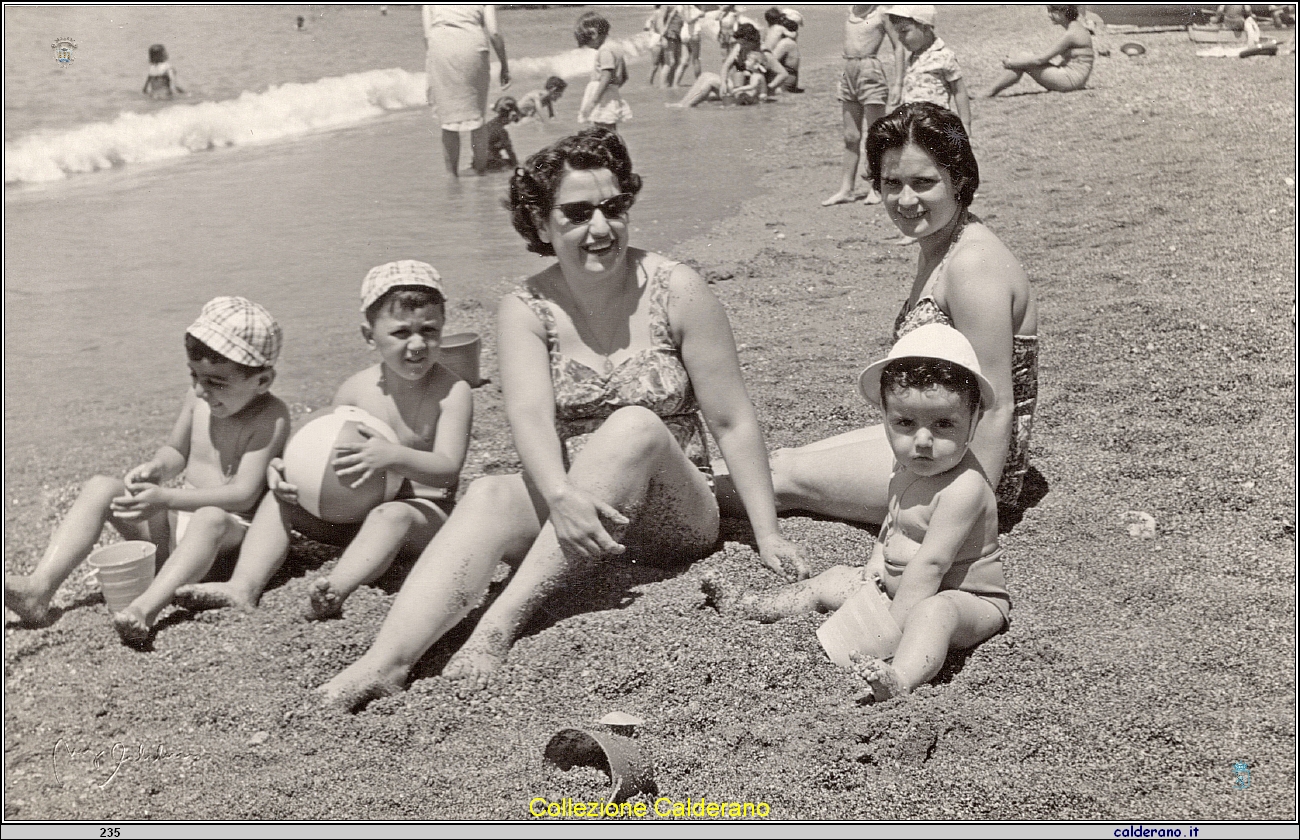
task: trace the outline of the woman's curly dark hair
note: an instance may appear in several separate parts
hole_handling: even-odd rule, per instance
[[[607,129],[592,127],[560,140],[529,157],[511,178],[506,205],[511,214],[514,227],[526,241],[528,250],[544,256],[555,256],[552,244],[543,241],[539,235],[537,219],[549,213],[566,170],[580,171],[608,169],[613,175],[620,192],[637,195],[642,187],[642,179],[632,171],[632,163],[626,147],[619,135]]]
[[[866,142],[866,154],[873,185],[878,193],[881,188],[881,165],[885,151],[914,143],[926,151],[938,166],[948,173],[953,182],[957,201],[965,208],[971,204],[980,182],[978,165],[960,118],[950,110],[928,102],[905,104],[870,125]]]

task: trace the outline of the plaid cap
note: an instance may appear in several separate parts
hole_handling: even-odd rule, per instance
[[[366,274],[361,287],[361,312],[365,312],[388,291],[398,287],[415,287],[432,289],[438,292],[445,301],[446,297],[438,271],[427,263],[415,260],[399,260],[374,267]]]
[[[204,306],[198,319],[186,331],[216,352],[233,362],[251,367],[272,367],[277,361],[282,343],[282,332],[276,321],[265,308],[243,297],[223,296],[212,299]]]

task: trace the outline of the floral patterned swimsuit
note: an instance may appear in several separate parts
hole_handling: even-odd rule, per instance
[[[530,285],[521,286],[514,292],[534,313],[545,328],[555,400],[557,431],[562,442],[566,470],[589,437],[619,408],[631,406],[647,407],[662,419],[691,462],[707,476],[712,476],[704,425],[688,373],[682,361],[679,346],[674,342],[668,321],[669,279],[678,263],[665,261],[656,269],[648,285],[651,346],[602,371],[564,355],[560,349],[552,301]],[[644,272],[643,263],[637,270]]]
[[[1011,436],[1001,478],[996,493],[999,504],[1017,506],[1028,467],[1029,446],[1038,390],[1038,373],[1039,337],[1014,335],[1011,370],[1014,400]],[[904,335],[917,327],[932,323],[954,326],[952,319],[930,294],[920,297],[910,309],[905,302],[895,322],[893,338],[895,342]],[[939,275],[952,252],[951,247],[933,275]]]

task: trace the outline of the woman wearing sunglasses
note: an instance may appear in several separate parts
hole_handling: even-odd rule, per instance
[[[498,315],[499,360],[506,413],[525,472],[475,480],[407,578],[370,651],[321,689],[333,701],[349,709],[403,688],[411,668],[430,646],[478,604],[502,559],[515,568],[512,578],[442,673],[472,691],[483,687],[539,607],[555,592],[575,586],[620,555],[657,564],[683,564],[706,555],[716,544],[720,527],[704,431],[706,422],[717,441],[749,517],[763,564],[791,579],[808,575],[799,550],[779,534],[764,440],[744,385],[727,316],[700,275],[685,265],[630,246],[628,215],[642,184],[617,133],[594,127],[564,139],[530,157],[511,180],[509,204],[514,225],[533,251],[556,261],[502,300]]]

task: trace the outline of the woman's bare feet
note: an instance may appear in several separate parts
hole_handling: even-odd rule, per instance
[[[141,647],[148,643],[153,633],[152,628],[145,618],[130,606],[112,616],[112,620],[116,630],[124,644],[134,647]]]
[[[22,623],[31,625],[40,624],[47,618],[51,600],[36,589],[29,576],[6,575],[4,589],[4,605],[18,616]]]
[[[511,646],[501,631],[484,627],[480,624],[458,652],[449,660],[442,673],[445,678],[459,683],[458,694],[465,695],[475,693],[486,688],[492,676],[504,663]]]
[[[173,599],[174,604],[192,611],[200,611],[212,609],[234,608],[249,612],[256,607],[256,603],[242,592],[233,587],[228,583],[212,583],[190,584],[178,588]]]
[[[325,704],[349,712],[359,711],[372,701],[397,694],[404,690],[405,674],[400,671],[386,673],[368,666],[362,661],[358,661],[316,690],[323,696]]]
[[[308,591],[311,610],[311,617],[316,620],[323,620],[341,617],[344,602],[350,593],[346,593],[336,590],[328,577],[320,577],[311,584]]]
[[[909,693],[908,689],[895,669],[881,659],[867,655],[855,653],[852,657],[855,673],[869,686],[869,690],[859,698],[859,703],[864,704],[883,702],[894,697]]]

